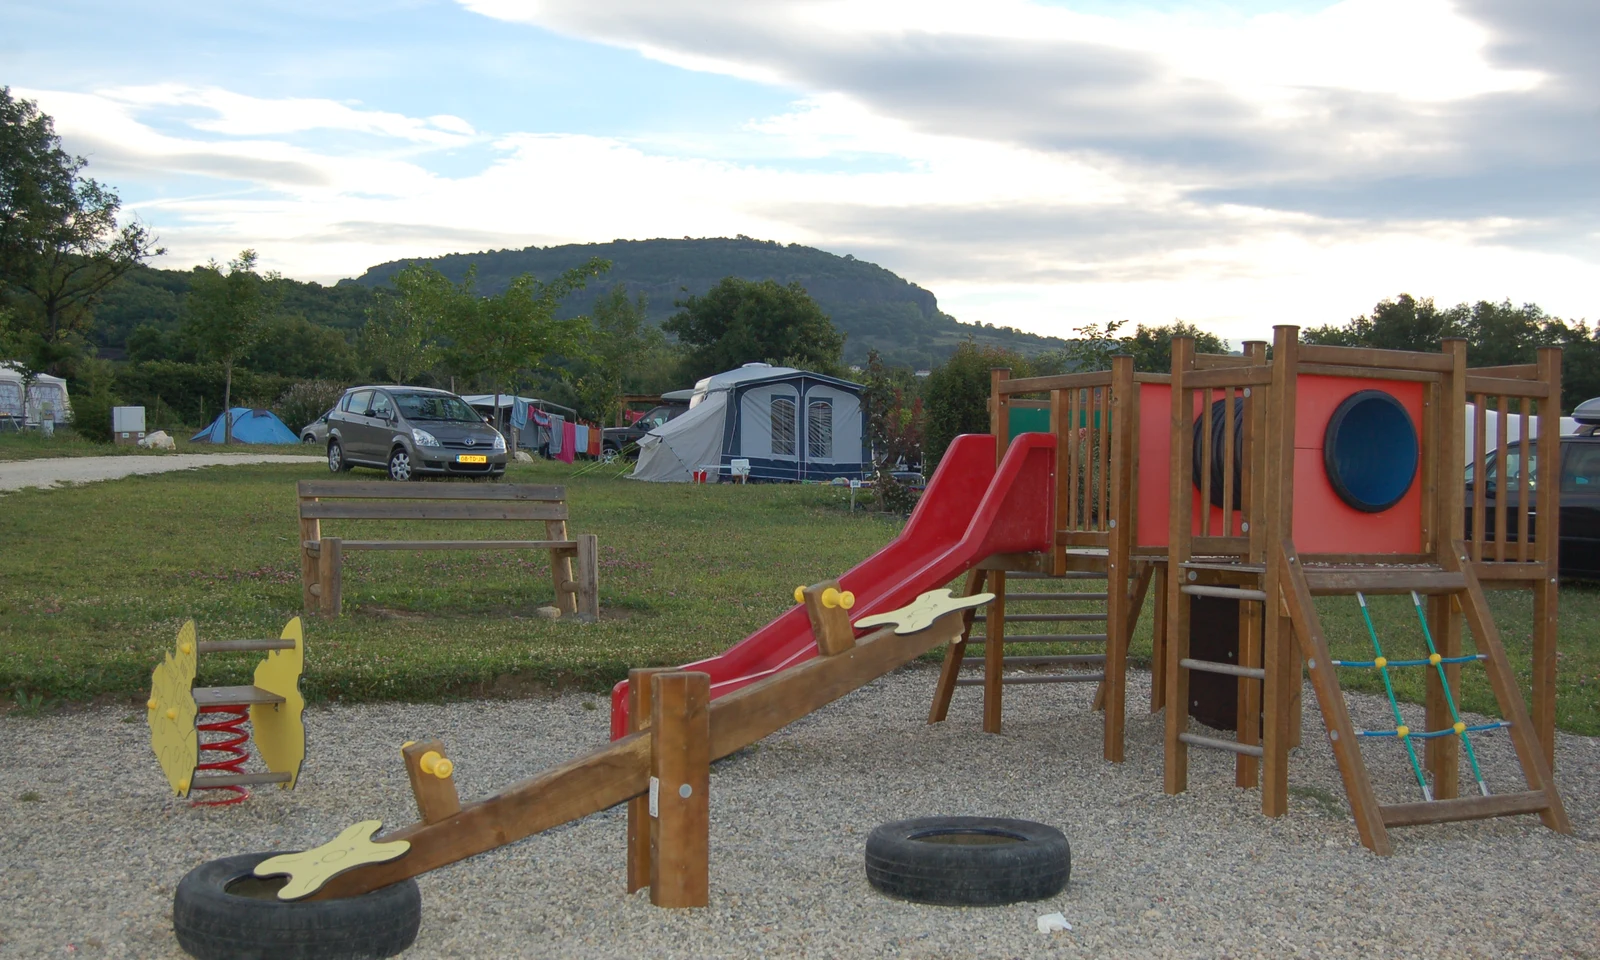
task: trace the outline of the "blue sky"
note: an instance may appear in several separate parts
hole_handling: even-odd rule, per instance
[[[1339,3],[890,0],[478,0],[375,3],[143,4],[58,0],[50,4],[0,2],[0,80],[53,115],[64,141],[159,234],[175,267],[254,249],[286,275],[329,282],[395,257],[619,238],[750,235],[869,258],[932,290],[955,316],[1061,335],[1087,323],[1192,321],[1235,340],[1264,333],[1273,322],[1337,323],[1402,290],[1448,303],[1478,298],[1536,302],[1565,317],[1592,317],[1600,250],[1600,76],[1582,38],[1600,35],[1600,6],[1584,0],[1343,0]]]

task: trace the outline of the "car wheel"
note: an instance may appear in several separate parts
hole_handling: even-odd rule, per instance
[[[347,472],[354,466],[343,457],[342,447],[338,440],[330,440],[328,446],[328,467],[331,472]]]
[[[302,435],[301,442],[304,444],[312,444],[316,443],[316,438],[313,434],[307,433]]]
[[[865,857],[867,879],[875,889],[896,898],[938,905],[985,906],[1043,899],[1059,893],[1068,883],[1071,867],[1070,851],[1066,837],[1054,827],[1023,820],[963,816],[914,819],[885,824],[873,830],[867,839]]]
[[[395,956],[413,943],[420,925],[421,899],[416,880],[410,879],[355,897],[328,900],[280,901],[275,897],[281,878],[258,879],[253,876],[254,867],[275,853],[254,853],[223,858],[198,866],[181,880],[174,895],[172,918],[177,942],[189,954],[201,960],[244,957],[324,959]]]
[[[388,475],[391,480],[400,481],[410,481],[418,478],[413,466],[410,455],[404,447],[396,447],[388,460]]]

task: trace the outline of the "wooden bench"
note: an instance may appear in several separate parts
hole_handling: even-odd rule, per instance
[[[474,550],[519,549],[549,550],[556,606],[563,614],[592,619],[598,616],[598,548],[595,534],[568,538],[565,490],[562,486],[519,484],[436,484],[376,482],[299,481],[298,492],[304,610],[336,617],[342,613],[342,561],[345,550]],[[321,521],[334,519],[543,521],[545,540],[348,540],[322,535]]]

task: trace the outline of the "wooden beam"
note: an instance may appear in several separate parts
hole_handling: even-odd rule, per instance
[[[579,534],[577,538],[577,548],[574,560],[576,588],[575,606],[579,617],[592,621],[599,618],[599,586],[598,537],[594,534]],[[553,567],[558,563],[558,552],[552,551],[551,558]]]
[[[828,606],[824,600],[829,591],[833,591],[836,597],[842,592],[838,580],[828,580],[803,588],[803,599],[819,654],[823,656],[832,656],[846,651],[854,646],[855,638],[848,611],[836,600],[834,606]]]
[[[652,854],[650,864],[651,902],[657,906],[671,908],[703,907],[709,905],[709,819],[710,679],[708,673],[672,671],[654,674],[649,680],[652,686],[650,803],[652,807]]]
[[[1002,727],[1006,585],[1006,574],[1002,571],[993,571],[988,578],[989,591],[995,596],[989,605],[984,625],[985,640],[983,690],[983,716],[982,727],[985,733],[1000,734]]]
[[[974,609],[964,610],[962,631],[947,647],[929,713],[928,723],[943,722],[947,717],[948,711],[959,676],[967,642],[976,613]],[[970,596],[983,590],[987,575],[985,571],[975,568],[967,573],[962,596]]]
[[[479,486],[455,484],[399,484],[391,482],[303,481],[296,484],[299,498],[352,499],[460,500],[524,501],[565,502],[566,488],[560,485],[546,485],[499,483]]]
[[[301,503],[300,514],[302,518],[329,519],[430,520],[565,520],[568,516],[567,504],[530,501],[507,501],[476,499],[459,502],[428,501],[411,503],[342,501],[323,500]]]
[[[1431,824],[1544,812],[1548,806],[1547,798],[1541,790],[1514,793],[1416,802],[1383,806],[1381,810],[1383,822],[1388,827]]]
[[[1375,368],[1375,371],[1412,370],[1443,372],[1451,369],[1450,359],[1437,353],[1356,347],[1346,347],[1305,344],[1299,346],[1297,363],[1322,363]],[[1374,372],[1369,375],[1375,379],[1383,379],[1383,372]],[[1273,363],[1282,361],[1275,348]],[[1293,330],[1298,341],[1298,328],[1284,328]]]
[[[321,547],[318,556],[318,595],[322,615],[336,618],[342,615],[342,540],[338,538],[323,538],[320,543]]]
[[[626,878],[627,890],[630,894],[649,886],[652,870],[652,830],[648,795],[641,795],[627,801],[627,859]],[[632,735],[649,729],[653,708],[653,688],[650,679],[652,675],[672,671],[671,667],[631,668],[628,679],[628,695],[629,699],[628,732]]]

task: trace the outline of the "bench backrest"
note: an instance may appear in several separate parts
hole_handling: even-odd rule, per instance
[[[433,484],[380,482],[301,481],[297,484],[300,520],[344,519],[427,520],[528,520],[563,521],[569,519],[564,486],[525,484]]]

